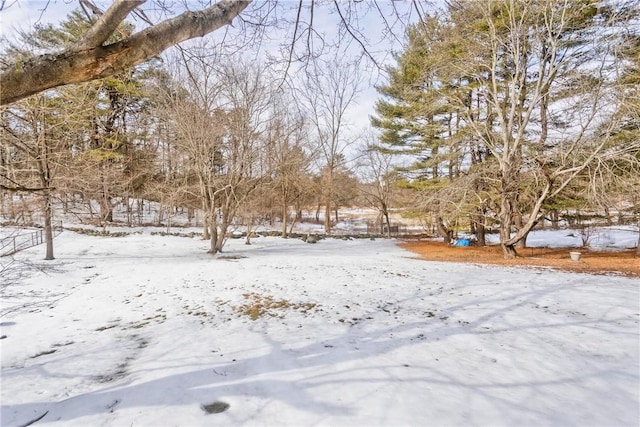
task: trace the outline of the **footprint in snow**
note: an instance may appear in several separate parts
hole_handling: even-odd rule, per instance
[[[228,403],[221,401],[216,401],[210,404],[206,404],[201,405],[202,410],[209,414],[221,413],[229,409],[230,405]]]

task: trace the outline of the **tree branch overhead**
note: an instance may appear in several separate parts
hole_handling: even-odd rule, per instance
[[[38,56],[26,62],[15,64],[0,75],[0,106],[12,103],[41,91],[72,83],[80,83],[109,76],[139,64],[159,54],[168,48],[181,42],[197,37],[201,37],[227,25],[247,7],[250,1],[246,0],[223,0],[212,6],[197,12],[186,12],[136,33],[124,40],[105,46],[101,46],[131,11],[144,2],[144,0],[129,1],[117,0],[87,33],[77,45],[58,53]]]

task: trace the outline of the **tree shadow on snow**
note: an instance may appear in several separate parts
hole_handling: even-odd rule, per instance
[[[445,386],[461,414],[459,419],[474,423],[472,402],[483,399],[485,409],[500,413],[518,414],[521,424],[577,423],[570,410],[558,404],[549,412],[530,404],[531,400],[542,399],[556,386],[585,387],[593,381],[608,383],[608,392],[624,394],[627,388],[617,389],[617,382],[638,382],[638,378],[620,363],[584,364],[576,372],[548,374],[550,367],[546,366],[546,373],[519,371],[531,366],[528,352],[537,345],[550,354],[550,362],[575,355],[577,348],[568,343],[561,349],[563,334],[575,329],[584,332],[630,335],[637,334],[633,327],[621,328],[620,324],[630,319],[610,316],[595,318],[542,305],[556,294],[580,285],[566,286],[560,284],[505,291],[499,288],[463,302],[445,305],[432,312],[427,303],[415,302],[423,293],[357,314],[352,322],[341,325],[342,333],[327,339],[314,339],[305,346],[293,346],[273,339],[260,321],[251,324],[250,332],[259,335],[270,350],[265,354],[224,363],[206,363],[206,367],[138,383],[130,379],[121,379],[119,383],[57,402],[34,402],[0,406],[1,412],[17,420],[16,425],[27,422],[48,411],[42,421],[69,421],[83,417],[116,411],[125,408],[153,408],[192,405],[195,411],[201,411],[200,407],[220,399],[232,405],[224,414],[224,423],[241,424],[251,421],[268,405],[276,403],[295,408],[298,413],[310,412],[314,420],[320,417],[356,415],[352,403],[336,394],[319,393],[317,389],[326,387],[363,386],[374,390],[401,379],[404,387]],[[461,339],[469,340],[468,354],[455,355],[448,350],[447,343]],[[540,322],[518,321],[519,309],[540,313]],[[507,349],[497,348],[495,338],[503,333],[513,337]],[[448,293],[465,294],[473,284],[443,289]],[[451,369],[451,359],[464,367],[459,371]],[[437,354],[450,358],[446,365],[437,361]],[[370,357],[386,356],[374,363],[364,362]],[[412,348],[412,352],[398,354],[397,350],[406,347]],[[397,374],[404,369],[411,369],[411,375]],[[431,400],[429,405],[438,405],[438,400]],[[621,413],[623,419],[634,415]],[[280,421],[290,424],[296,419]],[[474,345],[480,349],[473,354]],[[484,374],[477,369],[486,369]]]

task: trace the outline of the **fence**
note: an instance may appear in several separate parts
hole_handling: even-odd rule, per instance
[[[0,239],[0,257],[11,255],[21,250],[29,248],[44,243],[44,229],[40,229],[29,233],[22,233],[14,236],[10,236]],[[63,231],[62,222],[53,226],[53,236],[56,237]]]
[[[425,229],[422,227],[409,226],[409,225],[397,222],[392,222],[388,227],[386,223],[382,224],[380,222],[366,221],[354,221],[347,229],[333,228],[331,233],[336,236],[345,235],[370,236],[385,236],[389,235],[393,237],[412,236],[420,236],[426,233]]]

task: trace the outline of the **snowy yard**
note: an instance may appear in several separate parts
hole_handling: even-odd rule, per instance
[[[109,426],[298,425],[511,425],[638,425],[640,414],[640,288],[638,279],[421,261],[388,240],[323,240],[314,245],[291,239],[257,238],[250,247],[241,240],[230,240],[225,252],[215,257],[206,254],[207,242],[190,238],[152,236],[147,233],[118,238],[90,237],[67,232],[56,238],[56,261],[42,262],[42,246],[16,253],[14,267],[28,260],[33,264],[22,278],[3,272],[0,342],[2,362],[1,425],[17,427],[43,416],[34,426],[55,425]],[[214,403],[222,412],[209,414],[205,409]]]

